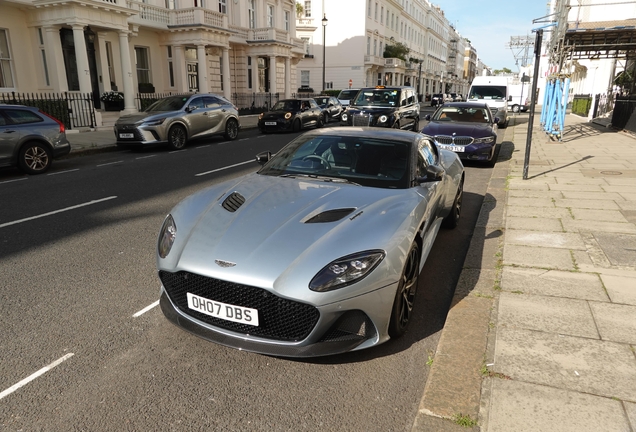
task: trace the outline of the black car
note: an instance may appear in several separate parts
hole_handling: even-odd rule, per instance
[[[323,127],[326,121],[325,115],[314,99],[310,98],[298,98],[296,99],[286,99],[278,101],[269,111],[260,114],[258,121],[258,128],[262,133],[282,131],[292,131],[296,132],[309,127]]]
[[[330,96],[318,96],[313,98],[316,102],[321,108],[326,115],[325,119],[327,123],[330,119],[339,120],[344,108],[340,102],[336,97]]]
[[[351,126],[368,126],[381,127],[419,131],[419,123],[420,107],[416,91],[413,87],[405,86],[388,87],[384,86],[378,86],[373,88],[364,88],[360,90],[355,99],[351,101],[345,112],[341,115],[342,123]]]
[[[437,106],[443,104],[447,99],[445,95],[443,94],[433,94],[431,98],[431,101],[430,106]]]
[[[432,116],[428,115],[424,118],[431,121],[420,131],[431,137],[439,148],[453,151],[463,160],[483,161],[490,166],[494,166],[498,156],[497,137],[498,128],[497,123],[498,119],[493,117],[492,113],[487,104],[479,103],[458,102],[454,103],[446,103],[439,107]]]
[[[70,152],[71,146],[66,136],[64,124],[54,117],[34,107],[18,105],[10,105],[0,104],[0,126],[3,132],[0,142],[0,167],[9,166],[17,166],[24,172],[30,174],[40,174],[46,172],[50,167],[53,159],[66,155]]]

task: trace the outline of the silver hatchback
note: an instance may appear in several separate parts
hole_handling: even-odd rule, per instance
[[[240,127],[240,122],[237,108],[229,101],[222,96],[211,94],[195,94],[166,97],[157,101],[141,112],[120,117],[115,124],[114,129],[118,146],[141,146],[159,144],[167,144],[174,150],[182,149],[188,140],[209,135],[223,134],[226,139],[233,140],[237,138]]]

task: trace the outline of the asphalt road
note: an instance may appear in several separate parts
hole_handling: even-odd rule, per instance
[[[248,353],[209,343],[170,324],[155,305],[160,287],[155,265],[156,236],[164,218],[174,204],[202,187],[258,169],[252,157],[264,150],[277,151],[296,135],[292,134],[261,136],[254,130],[242,132],[238,141],[226,143],[219,137],[196,143],[177,153],[158,148],[141,152],[121,151],[57,160],[48,175],[26,177],[13,168],[0,171],[0,430],[274,430],[405,431],[411,428],[428,375],[427,359],[433,357],[492,169],[467,165],[463,214],[457,230],[441,230],[421,276],[415,308],[418,313],[405,337],[365,351],[312,360],[291,360]]]

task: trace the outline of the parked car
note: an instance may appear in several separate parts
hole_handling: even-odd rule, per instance
[[[53,159],[66,155],[70,152],[71,146],[66,136],[64,123],[35,107],[15,105],[0,104],[0,167],[16,166],[26,173],[31,174],[40,174],[45,172],[50,168]]]
[[[449,101],[454,102],[459,102],[463,101],[463,98],[461,94],[454,93],[450,93],[449,97],[450,95]]]
[[[341,113],[343,112],[344,108],[340,102],[336,97],[330,96],[318,96],[313,98],[316,102],[321,108],[326,115],[325,118],[327,124],[329,119],[333,119],[339,122]]]
[[[343,89],[345,90],[341,90],[337,98],[341,103],[344,107],[348,106],[351,100],[355,98],[360,89]]]
[[[298,98],[296,99],[286,99],[276,102],[269,111],[259,114],[258,127],[261,133],[284,131],[292,131],[296,132],[311,127],[323,127],[326,121],[326,115],[313,98]]]
[[[447,100],[446,95],[444,94],[433,94],[431,98],[431,102],[430,106],[434,107],[442,104],[446,102]]]
[[[420,273],[441,225],[454,228],[460,219],[464,176],[464,167],[455,153],[436,148],[428,136],[413,132],[365,128],[337,127],[303,133],[274,155],[266,151],[256,156],[262,167],[257,172],[203,189],[174,207],[160,229],[157,248],[157,266],[161,285],[160,303],[163,313],[172,323],[205,339],[242,350],[284,357],[320,356],[367,348],[404,335],[415,312],[413,308]]]
[[[141,112],[122,116],[115,122],[114,131],[118,146],[144,146],[160,144],[167,144],[171,149],[178,150],[184,148],[188,141],[195,138],[220,134],[224,135],[225,139],[234,140],[238,137],[240,126],[240,120],[237,108],[228,100],[221,96],[213,94],[194,94],[192,95],[170,96],[157,101]]]
[[[439,107],[432,116],[428,115],[424,118],[431,121],[421,130],[425,134],[430,135],[440,149],[449,150],[457,153],[461,159],[486,162],[490,166],[494,166],[498,155],[497,138],[498,128],[497,124],[498,119],[493,117],[492,113],[487,104],[479,103],[459,102],[455,103],[447,103]]]
[[[350,126],[370,126],[412,130],[419,131],[420,106],[415,88],[408,86],[398,86],[394,87],[384,86],[377,86],[372,88],[364,88],[359,91],[355,99],[351,101],[341,117],[343,123]]]

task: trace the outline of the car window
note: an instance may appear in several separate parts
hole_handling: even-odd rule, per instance
[[[1,110],[0,113],[0,126],[3,126],[7,124],[7,121],[2,112]]]
[[[155,112],[176,111],[181,110],[185,105],[189,98],[188,96],[174,96],[172,97],[168,97],[157,101],[144,110],[147,112]]]
[[[198,98],[194,98],[188,105],[190,109],[200,109],[204,107],[204,98],[202,97],[196,97]]]
[[[309,103],[311,107],[312,108],[317,108],[319,107],[315,100],[311,99],[310,101],[309,99]]]
[[[426,175],[426,168],[428,164],[421,152],[418,151],[418,159],[416,167],[416,177],[425,177]]]
[[[359,90],[342,90],[338,96],[338,99],[347,100],[349,100],[355,97],[357,94]]]
[[[398,106],[400,102],[400,91],[393,89],[363,89],[358,94],[352,104],[354,106],[370,106],[393,107]]]
[[[5,109],[4,112],[10,119],[14,124],[22,124],[43,122],[44,120],[39,116],[33,112],[29,110],[15,109]]]
[[[407,105],[410,105],[414,103],[415,101],[415,99],[413,91],[409,90],[405,93],[407,93]]]
[[[211,96],[205,96],[203,99],[204,106],[207,108],[214,108],[219,106],[223,104],[221,102],[218,98]]]

